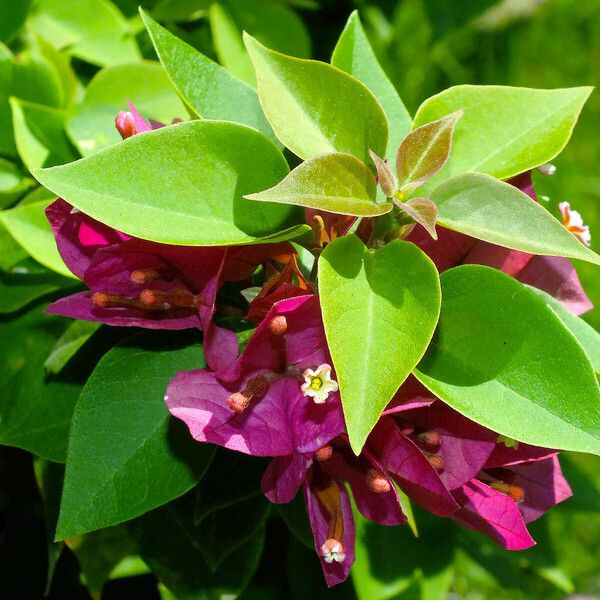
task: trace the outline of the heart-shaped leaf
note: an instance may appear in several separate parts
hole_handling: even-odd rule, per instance
[[[432,181],[439,182],[453,175],[469,171],[476,171],[505,179],[550,161],[563,149],[569,139],[580,112],[592,89],[587,87],[547,90],[511,87],[460,85],[446,90],[426,100],[417,111],[413,127],[417,127],[440,118],[454,111],[463,110],[463,115],[456,127],[452,154],[445,167]]]
[[[64,488],[57,528],[57,540],[120,523],[161,505],[183,494],[195,485],[211,459],[214,450],[210,446],[195,443],[171,418],[163,397],[168,382],[176,371],[201,367],[203,362],[200,347],[196,344],[188,345],[173,334],[162,334],[158,336],[140,336],[111,350],[99,363],[86,384],[76,405],[70,435]]]
[[[508,437],[538,446],[600,454],[600,390],[590,361],[577,341],[543,299],[519,282],[500,271],[477,265],[465,265],[444,272],[441,278],[443,299],[439,325],[429,350],[415,372],[419,380],[445,402],[472,420]]]
[[[386,115],[375,97],[363,84],[346,73],[325,63],[295,58],[270,50],[246,34],[244,39],[256,72],[259,96],[265,114],[279,140],[303,160],[322,153],[340,152],[352,154],[364,162],[368,161],[368,150],[371,149],[379,155],[385,154],[388,136],[388,127]]]
[[[331,64],[347,72],[363,83],[375,96],[385,111],[389,125],[389,138],[387,150],[385,156],[392,160],[401,141],[410,130],[412,119],[393,85],[378,61],[361,23],[358,11],[354,11],[350,16],[333,52],[331,60]]]
[[[474,173],[466,173],[452,178],[442,184],[432,192],[432,197],[438,207],[438,222],[445,227],[498,245],[535,254],[570,257],[600,264],[600,257],[584,245],[544,208],[514,186],[499,181],[490,176]]]
[[[129,234],[158,242],[187,245],[220,245],[252,243],[292,226],[301,219],[296,208],[274,204],[253,204],[244,199],[244,195],[270,187],[280,181],[289,171],[283,156],[274,144],[254,129],[230,122],[210,121],[191,121],[134,136],[97,154],[63,166],[35,171],[34,175],[43,185],[87,214],[108,225]],[[269,237],[268,241],[276,241],[277,237]]]
[[[350,154],[332,153],[310,158],[297,167],[282,181],[274,187],[258,193],[245,196],[246,199],[297,205],[341,214],[361,216],[376,216],[389,212],[393,206],[389,203],[375,203],[377,189],[373,175],[366,165]]]
[[[393,242],[374,252],[370,251],[355,235],[348,235],[333,241],[322,253],[319,263],[319,280],[321,304],[326,335],[339,383],[345,418],[353,450],[358,454],[371,430],[394,394],[424,354],[437,323],[440,305],[440,290],[437,270],[431,261],[417,246],[407,242]]]

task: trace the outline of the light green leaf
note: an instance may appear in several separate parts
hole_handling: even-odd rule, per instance
[[[385,153],[388,136],[387,117],[373,94],[360,82],[341,70],[321,62],[293,58],[268,49],[246,33],[244,38],[257,75],[259,97],[266,116],[279,140],[293,152],[304,160],[320,153],[341,152],[352,154],[364,162],[369,160],[368,149],[381,156]]]
[[[320,257],[319,268],[320,297],[326,335],[338,379],[346,423],[353,450],[358,454],[375,423],[399,387],[424,354],[436,326],[440,305],[440,289],[437,271],[429,258],[413,243],[395,241],[374,252],[367,249],[357,237],[350,235],[339,238],[326,247]]]
[[[192,21],[202,16],[205,10],[212,4],[213,0],[159,0],[156,5],[152,10],[152,15],[155,20],[163,20],[169,22],[181,22]],[[140,6],[139,1],[135,5]]]
[[[275,141],[275,137],[263,113],[255,90],[232,75],[226,70],[169,32],[142,12],[142,16],[159,58],[174,87],[194,116],[210,119],[228,120],[244,124],[257,129]]]
[[[119,65],[103,69],[92,79],[86,90],[83,101],[76,108],[67,122],[68,132],[83,156],[89,156],[122,140],[115,126],[115,117],[121,110],[127,110],[126,100],[130,100],[143,115],[161,122],[171,123],[174,118],[187,118],[187,111],[173,90],[168,78],[159,63],[146,61],[137,64]]]
[[[600,257],[583,244],[544,208],[515,187],[486,175],[475,173],[468,173],[453,177],[436,188],[431,195],[438,207],[438,224],[448,228],[502,246],[534,254],[569,257],[600,264]]]
[[[120,523],[144,513],[181,495],[193,487],[210,461],[214,450],[210,446],[194,443],[186,430],[171,419],[163,397],[167,383],[177,370],[203,367],[201,348],[196,344],[184,345],[187,340],[173,334],[154,335],[137,337],[114,348],[102,358],[87,382],[76,405],[71,429],[64,488],[57,528],[57,539],[62,539]]]
[[[354,11],[350,16],[334,50],[331,60],[331,64],[347,72],[363,83],[376,97],[385,111],[389,125],[389,137],[386,155],[392,162],[400,142],[411,129],[412,119],[393,85],[380,65],[370,44],[362,25],[358,12]]]
[[[54,69],[43,57],[27,54],[21,55],[18,60],[13,57],[9,50],[0,46],[0,153],[9,156],[17,156],[13,133],[11,109],[9,103],[9,97],[15,97],[42,105],[56,108],[60,107],[63,95],[59,85],[58,77]]]
[[[418,379],[445,402],[469,418],[501,434],[532,445],[600,454],[600,391],[591,363],[575,338],[543,300],[522,284],[505,274],[492,268],[467,264],[447,271],[441,277],[443,299],[439,327],[429,350],[415,373]]]
[[[224,0],[211,6],[210,21],[215,48],[220,62],[235,75],[250,85],[257,86],[253,67],[242,40],[242,31],[246,31],[267,46],[275,50],[305,59],[310,56],[310,37],[304,24],[298,15],[287,7],[260,0]]]
[[[66,115],[66,111],[11,98],[10,103],[12,110],[14,133],[17,149],[22,160],[28,169],[53,166],[71,161],[78,157],[64,130]]]
[[[275,145],[257,131],[245,126],[228,122],[210,121],[191,121],[134,136],[93,156],[63,166],[35,171],[34,176],[45,186],[87,214],[108,225],[132,235],[158,242],[187,245],[220,245],[254,243],[258,241],[278,241],[282,238],[272,235],[292,226],[300,220],[296,208],[273,204],[256,204],[248,201],[242,196],[273,186],[288,173],[287,163]],[[283,232],[283,237],[293,237],[298,231]]]
[[[141,58],[136,42],[130,31],[128,23],[116,7],[108,0],[86,0],[84,11],[79,0],[38,0],[32,15],[32,21],[38,33],[48,41],[61,49],[68,48],[71,54],[85,61],[101,66],[134,62]]]
[[[46,199],[32,203],[21,205],[9,210],[0,212],[0,221],[21,246],[36,260],[41,264],[58,273],[70,278],[74,277],[64,263],[58,252],[52,231],[45,215],[45,210],[49,203]]]
[[[463,116],[456,127],[452,154],[446,166],[432,181],[439,182],[453,175],[470,171],[476,171],[505,179],[550,161],[563,149],[569,139],[583,105],[591,92],[589,87],[546,90],[513,87],[460,85],[446,90],[426,100],[420,107],[415,117],[413,128],[426,124],[458,110],[464,110]]]
[[[531,290],[542,298],[550,308],[554,311],[564,324],[575,336],[587,355],[595,371],[600,374],[600,334],[590,325],[585,321],[571,312],[559,301],[545,292],[534,287],[530,287]]]
[[[242,81],[253,87],[256,87],[256,79],[253,66],[243,42],[242,33],[225,7],[217,2],[212,5],[209,12],[209,19],[215,50],[220,63],[229,71]]]
[[[389,212],[393,205],[389,203],[379,204],[375,202],[377,190],[373,175],[366,165],[350,154],[332,153],[313,157],[304,162],[273,188],[245,197],[252,200],[291,204],[343,214],[361,216],[376,216]]]
[[[95,331],[100,327],[99,323],[75,320],[71,323],[64,332],[53,347],[44,363],[44,367],[48,373],[55,374],[59,373],[77,352],[90,338]]]

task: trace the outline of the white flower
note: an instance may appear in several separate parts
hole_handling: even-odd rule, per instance
[[[330,393],[338,391],[339,387],[337,382],[331,378],[331,366],[327,364],[322,364],[315,370],[309,368],[304,371],[303,375],[305,382],[301,387],[302,392],[306,396],[312,397],[315,403],[320,404],[325,403]]]
[[[342,543],[337,540],[333,539],[329,539],[321,546],[321,553],[326,563],[330,564],[334,562],[342,563],[345,559],[345,552]]]
[[[590,246],[591,240],[591,235],[588,226],[585,225],[579,211],[571,210],[569,202],[561,202],[559,205],[559,209],[561,213],[563,225],[581,241],[585,246]]]

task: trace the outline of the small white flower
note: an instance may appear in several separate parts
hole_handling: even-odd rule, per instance
[[[344,561],[346,556],[342,543],[337,540],[333,539],[329,539],[321,546],[321,553],[326,563],[330,564],[334,562],[340,563]]]
[[[305,382],[301,387],[302,392],[306,396],[312,397],[316,404],[320,404],[325,403],[330,393],[338,391],[339,387],[337,382],[331,378],[331,366],[327,364],[322,364],[315,370],[309,368],[304,371],[303,375]]]
[[[561,202],[559,205],[559,209],[561,213],[563,225],[581,241],[585,246],[590,246],[591,240],[591,235],[588,226],[585,225],[579,211],[571,210],[569,202]]]

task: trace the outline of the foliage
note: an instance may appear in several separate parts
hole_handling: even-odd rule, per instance
[[[0,547],[0,597],[110,597],[123,588],[133,597],[209,598],[512,599],[598,593],[600,534],[600,387],[600,314],[589,301],[600,302],[598,182],[594,174],[600,151],[594,131],[600,104],[590,85],[597,83],[599,0],[511,0],[450,3],[439,0],[142,0],[93,0],[35,0],[0,6],[0,445],[0,506],[7,524]]]

